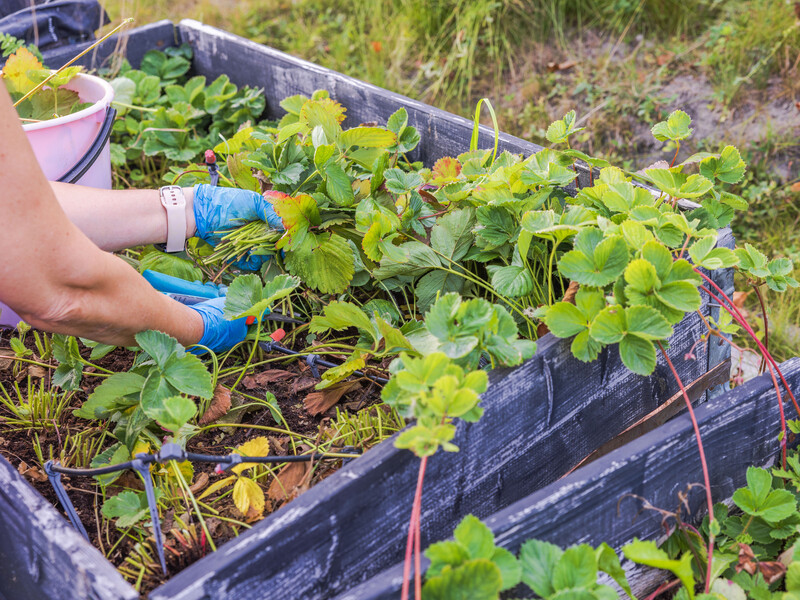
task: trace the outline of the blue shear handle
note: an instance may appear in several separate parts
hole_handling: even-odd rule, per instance
[[[225,296],[225,288],[212,283],[208,283],[204,284],[198,281],[191,282],[151,270],[143,270],[142,275],[151,285],[155,289],[161,292],[200,297],[208,299]]]

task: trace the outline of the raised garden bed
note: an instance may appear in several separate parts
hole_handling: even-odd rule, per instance
[[[476,424],[459,424],[454,441],[461,452],[438,455],[429,469],[422,533],[424,544],[448,537],[457,521],[467,512],[486,517],[551,484],[612,438],[675,397],[678,387],[663,362],[649,378],[635,375],[622,365],[616,348],[605,348],[597,360],[585,365],[571,356],[568,342],[549,335],[540,339],[537,354],[519,368],[492,372],[490,389],[483,396],[484,417]],[[197,562],[151,593],[150,598],[254,598],[278,592],[287,597],[328,598],[396,563],[401,557],[402,528],[413,494],[417,463],[413,455],[386,442],[354,461],[213,554]],[[185,21],[176,27],[166,22],[143,28],[126,35],[127,55],[134,65],[146,50],[189,42],[194,49],[193,72],[212,79],[225,72],[234,83],[263,87],[267,92],[266,117],[277,118],[284,114],[277,102],[289,95],[325,89],[348,109],[350,122],[384,121],[399,108],[406,107],[410,124],[419,130],[423,141],[411,157],[430,165],[435,159],[459,153],[470,146],[472,122],[195,22]],[[697,344],[704,331],[700,317],[693,313],[676,325],[669,352],[683,381],[694,382],[726,358],[726,344]],[[40,519],[53,517],[51,510],[27,514],[29,525],[41,533],[43,547],[50,547],[71,575],[70,589],[87,589],[104,598],[101,585],[105,577],[123,585],[108,562],[86,574],[63,548],[83,543],[40,528]],[[10,557],[19,581],[49,598],[49,589],[64,589],[52,581],[59,571],[40,571],[22,556]],[[541,148],[501,133],[498,149],[528,155]],[[110,41],[85,60],[101,65],[115,45]],[[730,291],[732,275],[725,271],[713,272],[718,285]],[[491,130],[481,128],[480,145],[489,147],[494,140]],[[719,382],[707,379],[693,389],[693,399],[701,398],[707,385]],[[58,52],[45,57],[53,67],[68,53]],[[2,475],[20,487],[20,477],[11,469]],[[589,184],[589,172],[579,169],[579,186]],[[721,246],[733,245],[728,231],[722,234]],[[715,315],[717,309],[705,304],[702,312]],[[694,350],[697,360],[681,360]]]
[[[664,534],[663,514],[643,509],[643,499],[654,507],[673,511],[681,501],[678,494],[686,491],[688,484],[703,481],[693,429],[687,413],[667,423],[484,519],[495,535],[497,544],[515,553],[526,540],[539,539],[562,547],[585,543],[595,546],[604,541],[617,550],[634,539],[657,539]],[[770,466],[778,462],[779,454],[776,432],[780,430],[780,411],[772,381],[767,373],[700,406],[695,410],[711,471],[712,494],[715,502],[729,502],[734,491],[745,484],[745,474],[749,466]],[[403,565],[399,564],[336,596],[336,600],[386,600],[397,598],[402,584]],[[661,581],[652,579],[655,571],[624,562],[634,594],[639,598],[653,591]],[[702,490],[696,488],[687,493],[684,517],[695,524],[704,513]],[[781,368],[790,386],[800,385],[800,359],[795,358],[783,363]],[[526,598],[531,592],[521,585],[516,595]],[[787,398],[783,407],[788,415],[795,409]]]

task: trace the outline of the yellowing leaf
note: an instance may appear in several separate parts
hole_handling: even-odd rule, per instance
[[[432,170],[430,183],[439,186],[456,181],[461,171],[461,165],[457,159],[450,157],[444,157],[437,160]]]
[[[20,47],[17,51],[8,58],[2,70],[2,74],[10,83],[10,91],[24,94],[31,90],[36,84],[28,75],[28,71],[42,69],[43,67],[40,61],[26,47]]]
[[[233,487],[233,500],[236,507],[244,516],[248,516],[252,508],[258,516],[262,516],[265,508],[265,497],[263,491],[256,482],[246,477],[239,477]]]
[[[257,457],[269,455],[270,448],[268,439],[262,436],[251,439],[238,447],[235,452],[243,456],[252,456]],[[255,467],[258,463],[243,463],[233,467],[231,470],[239,475],[245,470],[249,468]]]
[[[216,492],[232,484],[236,478],[235,474],[225,478],[210,485],[201,495],[196,498],[202,499],[207,497]]]

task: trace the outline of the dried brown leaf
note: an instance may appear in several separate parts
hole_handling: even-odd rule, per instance
[[[574,281],[570,281],[567,289],[562,299],[562,301],[570,303],[575,304],[575,296],[580,286],[578,282]]]
[[[287,379],[296,376],[296,374],[288,371],[277,369],[271,369],[252,376],[248,376],[243,379],[243,384],[246,389],[254,389],[258,387],[262,387],[269,383],[272,383],[283,379]]]
[[[754,553],[749,545],[743,543],[739,543],[739,551],[738,562],[735,568],[737,574],[743,570],[749,574],[754,575],[757,569],[757,564]]]
[[[29,466],[26,462],[22,461],[18,467],[18,473],[32,481],[39,482],[44,482],[48,480],[47,475],[42,470],[42,469],[36,466]]]
[[[552,61],[547,64],[547,68],[549,72],[553,72],[567,70],[573,68],[577,63],[573,60],[566,60],[568,61],[558,62]]]
[[[29,365],[27,369],[28,373],[31,377],[44,378],[46,374],[46,372],[44,368],[37,365]]]
[[[271,483],[268,490],[268,497],[274,501],[279,502],[291,499],[295,496],[298,489],[304,487],[306,478],[310,472],[311,466],[310,462],[299,462],[295,463],[290,463],[281,469]]]
[[[293,390],[294,394],[298,394],[313,387],[317,384],[318,380],[315,378],[307,376],[301,376],[295,380],[293,386]]]
[[[229,389],[221,385],[217,385],[211,402],[208,408],[199,419],[199,425],[204,426],[213,422],[227,414],[231,407],[231,394]]]
[[[198,476],[196,480],[189,488],[193,495],[197,493],[207,486],[209,482],[209,478],[207,474],[202,471]]]
[[[343,381],[321,390],[312,392],[305,397],[303,402],[308,413],[314,416],[325,412],[339,402],[339,401],[346,393],[360,388],[360,384],[356,381]]]
[[[771,561],[767,562],[758,562],[758,568],[764,578],[765,582],[770,585],[782,578],[785,574],[787,570],[786,566],[780,562],[776,561]]]

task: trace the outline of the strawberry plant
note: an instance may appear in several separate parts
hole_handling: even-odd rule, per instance
[[[81,101],[77,93],[65,87],[82,69],[78,67],[69,67],[60,71],[56,76],[51,78],[51,72],[43,67],[39,57],[21,44],[8,58],[0,73],[2,79],[15,105],[19,117],[25,122],[34,122],[56,118],[63,115],[68,115],[83,109],[91,105]],[[37,88],[45,79],[49,79],[45,87]]]

